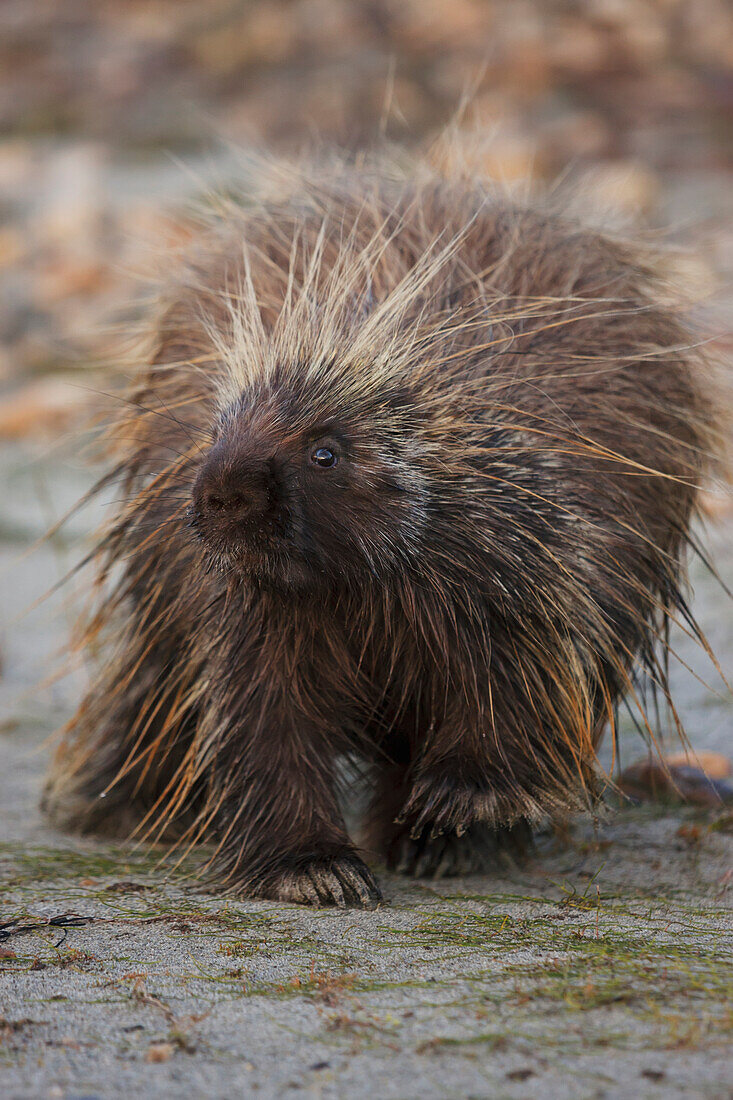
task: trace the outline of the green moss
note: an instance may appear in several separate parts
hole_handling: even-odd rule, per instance
[[[57,948],[58,929],[40,929],[31,940],[17,939],[25,953],[2,962],[9,969],[67,968],[86,973],[91,984],[110,963],[155,980],[198,998],[302,999],[316,1008],[320,1041],[394,1045],[407,1031],[391,1013],[395,1004],[410,1004],[429,1038],[417,1040],[423,1053],[532,1045],[540,1028],[544,1047],[562,1052],[614,1046],[639,1049],[714,1045],[722,1041],[731,1020],[722,1007],[733,1002],[728,913],[721,900],[693,894],[689,888],[668,888],[663,896],[636,889],[610,889],[600,882],[602,867],[584,879],[545,881],[521,894],[510,880],[499,880],[493,893],[463,894],[449,888],[390,880],[396,901],[373,915],[307,910],[210,894],[177,871],[169,880],[159,852],[105,844],[86,850],[0,846],[0,875],[14,891],[17,918],[31,918],[42,894],[59,909],[96,914],[91,929],[101,923],[134,935],[141,926],[156,925],[178,953],[175,972],[135,958],[135,952],[98,958],[88,952],[83,929],[77,929]],[[463,1020],[458,1038],[444,1023],[450,1013]],[[278,960],[278,980],[267,980],[268,959]],[[189,876],[201,868],[200,860],[190,860],[183,867]]]
[[[50,848],[4,844],[0,844],[0,881],[15,888],[62,880],[122,879],[135,875],[148,880],[150,885],[158,885],[165,874],[164,852],[128,846],[106,846],[101,850],[83,850],[76,848]],[[189,861],[182,869],[191,873],[198,865],[196,861]]]

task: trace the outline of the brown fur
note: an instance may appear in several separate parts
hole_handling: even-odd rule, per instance
[[[229,204],[163,298],[148,364],[112,440],[123,500],[97,547],[101,606],[85,626],[84,641],[107,655],[59,750],[45,798],[54,819],[83,830],[113,827],[190,843],[213,839],[218,879],[250,894],[316,903],[373,905],[380,891],[346,832],[337,797],[338,759],[347,753],[369,763],[373,792],[367,832],[391,865],[418,874],[474,870],[522,847],[529,827],[544,815],[565,814],[593,798],[596,744],[642,664],[666,696],[665,647],[669,618],[688,615],[682,592],[690,522],[715,439],[704,364],[674,312],[659,304],[654,263],[641,251],[536,205],[515,203],[465,179],[443,180],[422,169],[404,182],[379,172],[343,172],[328,182],[311,180],[257,208]],[[320,445],[338,455],[335,468],[318,468],[311,457]]]

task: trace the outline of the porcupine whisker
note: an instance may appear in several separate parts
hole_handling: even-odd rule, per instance
[[[150,415],[160,417],[167,420],[188,432],[195,431],[200,431],[203,439],[210,441],[211,437],[198,426],[191,424],[186,424],[168,412],[164,413],[159,410],[153,409],[143,405],[134,397],[128,397],[123,394],[117,394],[86,386],[76,385],[90,393],[112,400]],[[191,443],[196,443],[191,436]]]

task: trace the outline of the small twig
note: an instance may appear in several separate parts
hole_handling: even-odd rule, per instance
[[[0,924],[0,942],[4,942],[12,936],[35,931],[49,927],[59,927],[65,929],[83,926],[93,922],[96,918],[89,916],[82,916],[74,914],[64,913],[42,920],[37,920],[32,923],[22,924],[16,920],[11,921]],[[60,943],[67,937],[65,932]]]

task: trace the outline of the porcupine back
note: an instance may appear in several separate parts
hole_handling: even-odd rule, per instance
[[[518,203],[465,179],[444,180],[423,169],[409,181],[353,169],[327,181],[308,179],[291,194],[253,207],[228,203],[161,297],[148,363],[109,441],[124,500],[97,544],[99,604],[83,625],[80,644],[103,650],[102,670],[66,732],[46,799],[56,818],[85,829],[138,825],[124,815],[131,790],[142,810],[142,829],[221,838],[224,866],[235,867],[236,855],[226,850],[226,774],[238,766],[236,743],[209,717],[207,698],[226,689],[212,671],[236,589],[239,609],[275,636],[288,631],[312,673],[314,646],[321,646],[315,679],[308,685],[291,655],[292,690],[299,706],[317,716],[340,699],[341,726],[327,731],[340,748],[388,753],[389,733],[414,712],[442,725],[447,684],[472,704],[485,748],[493,793],[490,817],[497,825],[579,807],[593,787],[595,747],[622,694],[635,691],[634,669],[641,663],[666,697],[665,643],[669,619],[690,619],[684,596],[684,562],[698,490],[717,442],[706,364],[673,310],[661,304],[656,260],[644,250],[590,229],[537,203]],[[278,391],[306,415],[321,406],[358,416],[388,448],[393,441],[413,507],[396,546],[376,538],[365,516],[348,515],[349,553],[316,601],[268,591],[265,579],[254,577],[246,591],[207,557],[186,524],[193,483],[222,416],[245,389],[250,396]],[[89,763],[110,779],[102,804],[82,776]],[[450,755],[453,732],[447,720],[435,757]]]

